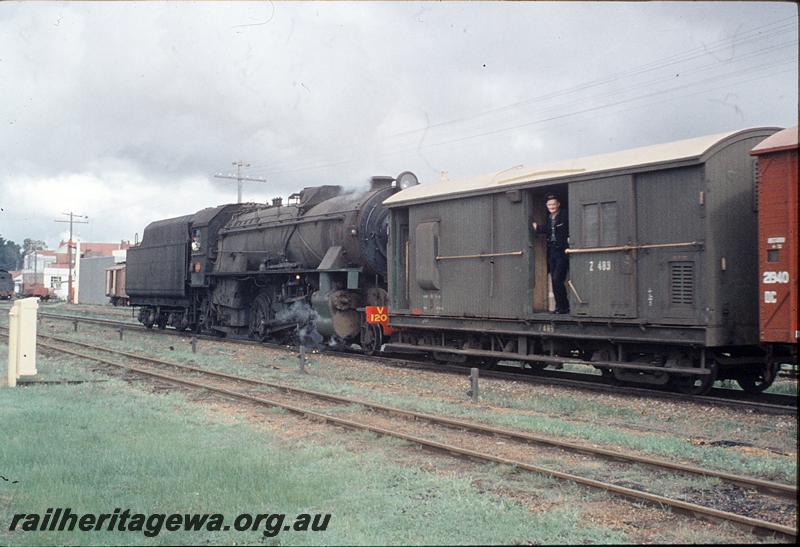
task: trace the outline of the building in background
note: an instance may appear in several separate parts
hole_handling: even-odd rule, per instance
[[[105,286],[105,269],[119,261],[123,261],[127,248],[131,246],[129,241],[114,243],[83,242],[76,239],[73,243],[72,264],[73,292],[75,303],[81,303],[81,292],[84,291],[91,303],[105,303],[109,300],[104,296]],[[26,286],[37,285],[52,290],[55,298],[66,300],[68,295],[69,265],[68,261],[69,251],[67,242],[62,241],[57,250],[40,250],[29,253],[23,258],[22,283],[22,291]],[[81,287],[81,271],[83,267],[89,268],[88,279],[84,279],[84,283]],[[96,258],[106,258],[105,261],[90,261]],[[103,295],[102,300],[97,300],[97,294]],[[101,273],[99,277],[95,275],[97,268]]]
[[[115,265],[115,258],[112,256],[92,256],[79,258],[80,283],[76,286],[75,293],[75,297],[76,303],[89,304],[105,304],[109,302],[109,298],[106,295],[106,270]]]

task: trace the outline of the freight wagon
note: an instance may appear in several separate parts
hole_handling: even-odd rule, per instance
[[[758,205],[759,216],[758,239],[758,271],[759,331],[760,339],[774,355],[775,360],[797,365],[800,333],[798,300],[800,292],[798,281],[800,246],[798,238],[798,126],[777,133],[760,143],[751,152],[758,160]]]

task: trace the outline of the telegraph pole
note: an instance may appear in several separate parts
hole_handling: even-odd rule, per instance
[[[70,229],[68,245],[68,288],[67,303],[73,303],[72,268],[73,268],[72,259],[72,252],[73,244],[72,240],[73,236],[73,224],[88,224],[88,221],[84,221],[74,220],[75,217],[88,219],[88,216],[84,215],[78,215],[71,212],[61,214],[69,216],[69,220],[55,220],[55,222],[64,223],[70,223]]]
[[[236,167],[236,175],[230,174],[224,175],[220,173],[216,173],[213,177],[218,178],[237,180],[237,204],[242,202],[242,181],[266,182],[266,179],[259,177],[245,177],[241,175],[241,167],[250,167],[250,164],[243,161],[242,159],[236,162],[232,162],[232,165]]]

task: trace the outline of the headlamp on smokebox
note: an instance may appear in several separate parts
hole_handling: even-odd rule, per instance
[[[415,174],[409,171],[405,171],[398,175],[396,179],[397,188],[404,189],[420,184]]]

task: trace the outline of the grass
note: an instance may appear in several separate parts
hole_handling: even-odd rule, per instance
[[[100,318],[117,320],[138,323],[136,316],[136,311],[131,308],[121,307],[115,307],[110,305],[71,305],[64,302],[57,302],[46,304],[40,304],[39,310],[44,313],[50,313],[56,315],[79,316],[84,316],[90,318]]]
[[[364,544],[615,543],[627,541],[625,535],[582,523],[580,511],[571,505],[535,515],[511,500],[479,493],[469,477],[440,475],[392,463],[380,450],[356,455],[335,444],[303,446],[278,442],[252,424],[224,414],[210,412],[176,392],[159,395],[133,389],[121,380],[111,379],[106,382],[65,385],[40,385],[0,391],[0,474],[19,482],[0,482],[0,543],[5,544],[284,544]],[[259,532],[165,532],[152,539],[135,532],[10,532],[7,525],[13,513],[43,513],[50,507],[71,507],[74,512],[110,513],[117,507],[145,513],[219,512],[231,519],[238,513],[333,513],[327,532],[283,532],[275,538],[266,538]],[[54,379],[81,369],[84,379],[103,378],[71,359],[53,359],[40,354],[38,369]],[[8,349],[0,345],[3,367]]]
[[[500,426],[630,449],[666,458],[677,458],[715,469],[792,483],[796,480],[796,461],[777,456],[743,454],[723,447],[692,444],[688,439],[668,433],[651,433],[633,434],[624,428],[610,426],[608,422],[620,420],[635,424],[661,426],[697,417],[693,416],[661,416],[657,414],[644,416],[630,408],[600,404],[593,400],[582,400],[572,395],[516,398],[492,390],[492,383],[483,384],[482,397],[484,402],[513,411],[500,414],[487,412],[483,409],[444,401],[428,396],[390,394],[342,381],[339,369],[314,355],[309,355],[309,374],[301,377],[297,374],[297,359],[289,354],[266,354],[265,361],[256,366],[233,359],[237,349],[228,346],[214,347],[202,342],[205,353],[192,354],[188,338],[147,338],[148,350],[175,362],[191,362],[201,367],[254,378],[278,380],[333,394],[358,397],[385,404],[423,412],[451,415]],[[85,324],[82,337],[93,336],[103,337],[103,343],[127,351],[141,351],[142,336],[127,334],[122,342],[105,329],[94,329]],[[743,423],[724,419],[704,419],[704,427],[708,435],[724,436],[740,433]],[[358,381],[378,381],[381,371],[376,368],[367,368],[359,374]],[[421,387],[428,382],[419,375],[412,375],[405,382],[411,384],[422,382]],[[796,439],[796,424],[786,433]],[[758,435],[770,435],[769,427],[765,427]],[[589,418],[580,422],[577,418]],[[333,383],[328,375],[336,379]]]
[[[370,391],[340,383],[332,384],[325,378],[310,376],[302,380],[305,387],[339,395],[361,397],[376,402],[427,413],[446,414],[509,428],[540,433],[555,437],[565,437],[595,443],[618,446],[664,457],[690,460],[711,468],[789,482],[796,481],[796,462],[786,458],[739,454],[722,447],[692,445],[687,439],[665,434],[652,434],[632,435],[630,431],[592,423],[575,422],[568,417],[564,418],[520,413],[490,413],[481,408],[435,400],[430,398],[405,395],[389,395],[376,391]],[[571,401],[575,415],[581,410],[594,413],[599,419],[608,416],[616,416],[614,407],[603,407],[593,403],[562,397],[549,398],[544,401],[532,398],[522,399],[511,399],[504,396],[494,396],[489,389],[484,389],[482,395],[487,402],[506,408],[525,410],[553,410],[552,405],[568,410]],[[742,427],[733,422],[730,427]]]

